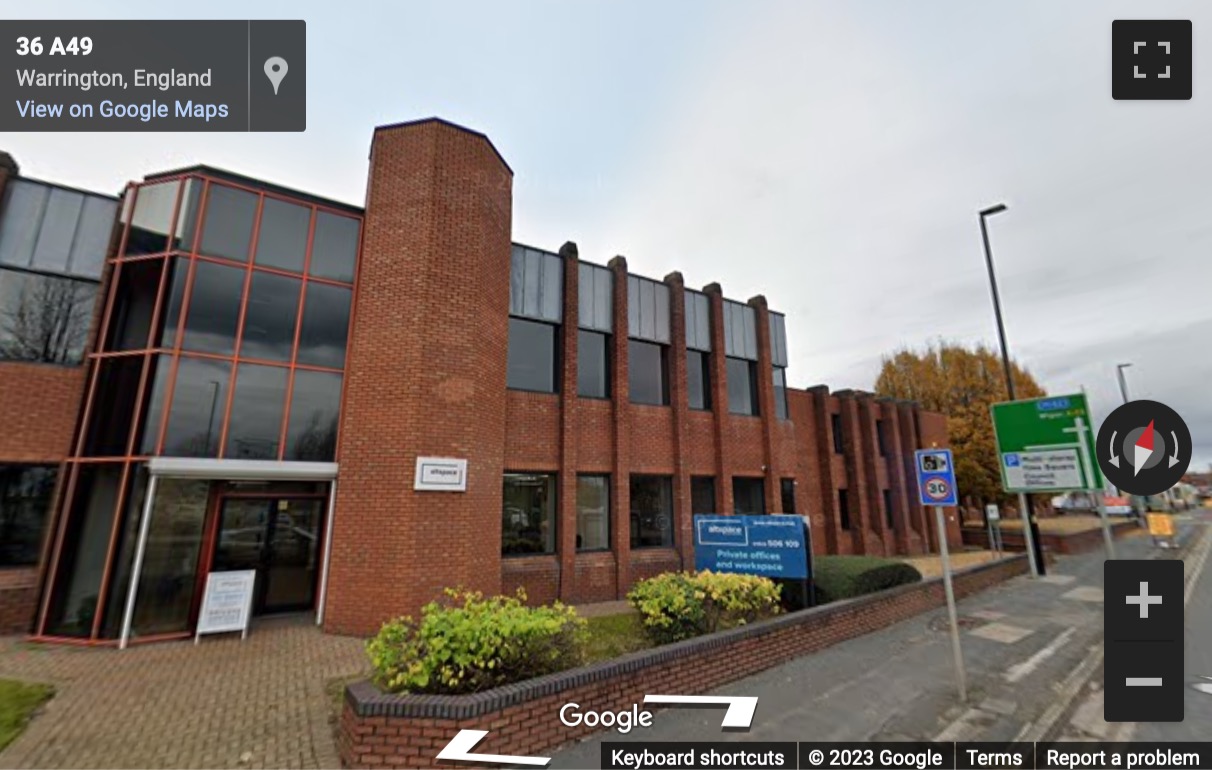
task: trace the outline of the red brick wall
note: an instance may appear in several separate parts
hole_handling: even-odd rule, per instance
[[[68,453],[84,389],[86,367],[14,362],[0,362],[0,422],[0,462],[61,462]]]
[[[20,634],[29,632],[36,607],[38,572],[36,567],[14,568],[0,570],[0,635]]]
[[[340,465],[325,627],[329,631],[366,634],[392,615],[412,613],[447,587],[459,585],[496,594],[501,588],[501,494],[506,445],[506,365],[512,173],[485,137],[437,120],[379,128],[373,137],[365,221],[346,377],[338,458]],[[467,458],[467,492],[414,492],[413,481],[417,456]]]
[[[801,656],[890,625],[944,604],[942,579],[933,580],[786,616],[762,623],[651,650],[638,658],[630,655],[626,666],[610,661],[547,678],[520,694],[516,690],[528,684],[511,686],[509,700],[495,701],[496,690],[471,696],[394,696],[381,694],[367,682],[348,687],[339,727],[338,749],[346,767],[404,766],[421,768],[437,766],[435,756],[461,728],[491,731],[473,750],[482,754],[543,755],[566,743],[599,731],[588,727],[569,728],[559,722],[558,711],[565,703],[578,703],[582,711],[618,710],[642,702],[645,693],[702,693]],[[1025,555],[957,572],[954,581],[955,593],[961,598],[1026,572]]]

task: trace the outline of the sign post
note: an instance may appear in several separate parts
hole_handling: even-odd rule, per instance
[[[950,631],[960,702],[967,702],[965,669],[960,640],[957,613],[944,517],[942,508],[957,505],[958,499],[953,458],[950,449],[924,449],[915,451],[915,465],[920,501],[923,506],[934,507],[938,542],[942,565],[949,619]]]
[[[1115,558],[1114,546],[1102,499],[1103,479],[1096,460],[1095,435],[1085,394],[1068,395],[992,404],[991,411],[1003,486],[1006,491],[1019,493],[1025,528],[1031,527],[1024,498],[1027,493],[1053,493],[1073,491],[1086,491],[1095,493],[1109,558]],[[1043,573],[1042,553],[1037,555],[1028,544],[1035,576]]]
[[[240,631],[242,639],[246,638],[251,614],[257,570],[215,571],[208,574],[202,605],[198,618],[195,636],[195,646],[203,634]]]

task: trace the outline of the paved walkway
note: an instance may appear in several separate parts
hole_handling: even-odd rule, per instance
[[[125,650],[36,645],[13,638],[0,639],[0,678],[52,683],[57,694],[17,740],[0,754],[0,768],[203,768],[339,768],[330,719],[333,712],[329,682],[363,673],[367,666],[362,640],[322,634],[307,618],[295,617],[256,622],[246,642],[233,635],[204,639],[199,647],[185,641],[137,646]]]

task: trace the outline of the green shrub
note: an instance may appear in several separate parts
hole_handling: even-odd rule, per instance
[[[923,579],[917,568],[904,562],[877,557],[863,556],[813,556],[813,571],[817,604],[855,597],[888,589],[900,585],[919,582]]]
[[[718,573],[704,571],[696,573],[683,572],[665,573],[637,583],[626,598],[641,615],[645,633],[657,644],[673,642],[753,622],[780,613],[779,587],[767,578],[749,575]]]
[[[525,607],[525,595],[520,589],[515,597],[497,596],[486,598],[478,592],[447,589],[445,602],[431,602],[423,608],[419,623],[407,616],[384,624],[376,637],[367,642],[367,651],[373,667],[375,683],[384,691],[453,694],[475,692],[575,667],[583,661],[585,645],[585,623],[572,608],[559,604],[537,607]]]

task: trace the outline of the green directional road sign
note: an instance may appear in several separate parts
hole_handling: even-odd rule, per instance
[[[1103,489],[1103,479],[1098,467],[1095,449],[1096,431],[1091,419],[1085,394],[1076,394],[993,404],[991,409],[1003,486],[1008,492],[1055,492]]]

